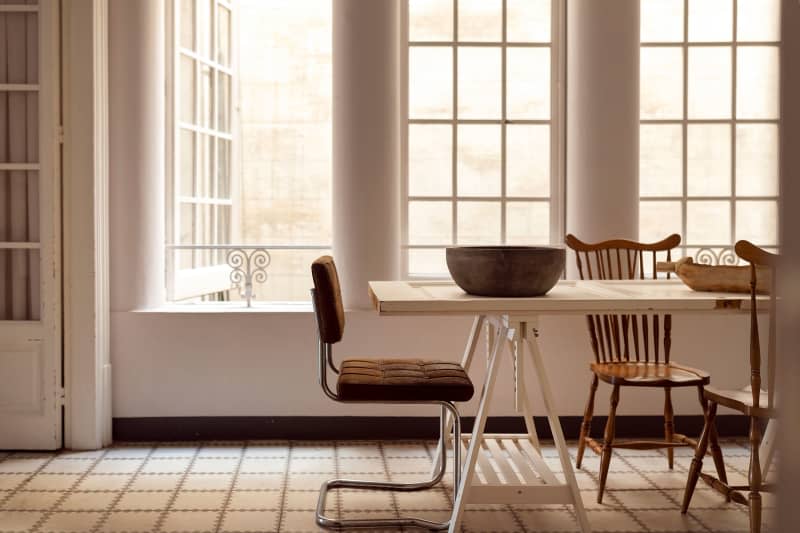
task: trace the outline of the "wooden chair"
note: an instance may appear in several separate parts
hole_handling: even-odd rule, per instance
[[[675,433],[671,390],[675,387],[696,387],[703,405],[703,389],[711,381],[708,373],[671,361],[672,317],[668,314],[642,315],[590,315],[586,317],[591,345],[596,360],[589,366],[593,374],[579,438],[576,465],[580,469],[586,445],[601,457],[598,503],[602,503],[613,448],[646,449],[667,448],[668,466],[672,470],[674,459],[673,448],[679,446],[695,446],[696,442],[681,434]],[[680,244],[680,235],[674,234],[659,242],[648,244],[619,239],[590,244],[581,241],[569,233],[564,242],[575,252],[580,279],[611,280],[656,279],[657,254],[665,254],[667,262],[671,260],[671,251]],[[664,389],[664,440],[647,440],[615,441],[615,417],[622,387],[651,387]],[[610,410],[602,443],[590,437],[595,395],[600,379],[612,386]],[[716,432],[711,433],[711,448],[720,477],[726,479]],[[645,260],[652,261],[652,272],[645,274]]]
[[[378,358],[363,358],[345,359],[338,368],[333,360],[333,345],[341,341],[345,326],[345,316],[337,271],[331,256],[322,256],[313,262],[311,269],[314,287],[311,291],[318,332],[318,381],[325,395],[337,402],[355,403],[412,404],[428,404],[440,406],[440,457],[432,479],[411,483],[401,483],[344,479],[331,479],[322,484],[316,510],[316,522],[321,527],[338,530],[399,528],[412,527],[433,530],[448,530],[451,520],[441,523],[415,517],[386,518],[376,517],[341,520],[324,515],[329,490],[343,488],[388,491],[418,491],[432,488],[442,480],[447,465],[446,439],[448,435],[446,415],[449,411],[453,422],[454,442],[461,443],[460,416],[454,402],[466,402],[474,395],[474,387],[466,372],[459,364],[441,360]],[[453,453],[454,501],[458,491],[461,469],[460,446],[454,445]],[[329,369],[338,376],[333,390],[328,383]]]
[[[690,468],[681,509],[682,513],[687,512],[697,481],[701,478],[728,499],[740,504],[749,506],[750,516],[750,532],[757,533],[761,530],[761,491],[771,492],[774,487],[764,483],[760,454],[760,445],[762,440],[761,419],[776,419],[775,399],[776,395],[776,293],[775,289],[776,269],[779,257],[753,245],[747,241],[738,241],[735,246],[736,254],[750,263],[751,278],[750,341],[749,346],[750,386],[742,390],[723,390],[707,386],[704,392],[704,401],[708,402],[705,424]],[[715,434],[715,420],[718,404],[736,410],[750,418],[750,439],[751,457],[749,466],[748,485],[730,486],[724,478],[719,479],[702,472],[702,460],[708,446]],[[767,357],[767,376],[766,391],[762,389],[762,362],[758,322],[756,274],[757,270],[769,273],[769,323]],[[747,498],[739,491],[749,491]]]

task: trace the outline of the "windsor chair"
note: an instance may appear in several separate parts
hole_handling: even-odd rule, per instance
[[[761,531],[762,492],[771,492],[775,487],[764,483],[760,453],[760,446],[762,438],[761,419],[776,419],[776,289],[776,272],[779,256],[768,252],[746,241],[738,241],[735,246],[735,253],[750,264],[751,290],[749,363],[750,367],[750,385],[743,390],[725,390],[709,387],[705,389],[703,400],[709,403],[705,423],[690,469],[681,509],[682,513],[687,512],[699,477],[730,500],[749,507],[750,515],[750,532],[757,533]],[[718,404],[736,410],[750,418],[750,432],[749,436],[751,452],[747,485],[730,486],[724,478],[717,478],[702,472],[702,460],[711,439],[712,445],[715,432],[715,421]],[[763,391],[761,370],[762,364],[757,305],[757,270],[767,272],[770,280],[768,345],[767,350],[767,388]],[[746,498],[742,491],[750,492]]]
[[[710,381],[709,373],[671,361],[672,316],[668,314],[630,315],[587,315],[586,318],[594,361],[590,365],[592,375],[589,394],[580,431],[576,462],[577,469],[581,467],[586,446],[601,457],[599,487],[597,501],[602,504],[613,448],[644,449],[667,448],[668,468],[673,469],[675,446],[696,446],[696,441],[675,431],[671,391],[677,387],[696,387],[701,403],[705,405],[703,390]],[[580,279],[614,280],[657,279],[656,264],[660,256],[666,256],[667,261],[672,260],[672,250],[680,244],[680,235],[673,234],[658,242],[648,244],[619,239],[589,244],[568,233],[564,243],[575,252]],[[615,440],[617,406],[620,400],[620,390],[624,387],[642,387],[661,388],[664,392],[664,440]],[[597,441],[590,436],[596,391],[600,380],[612,386],[610,409],[602,441]],[[716,433],[714,429],[710,432],[711,450],[720,477],[727,480]]]

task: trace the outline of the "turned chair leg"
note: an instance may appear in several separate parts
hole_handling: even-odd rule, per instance
[[[595,396],[598,385],[598,376],[594,373],[592,379],[590,386],[590,393],[587,402],[580,430],[576,461],[576,468],[581,468],[582,461],[586,445],[586,439],[590,434],[593,412]]]
[[[761,529],[762,499],[760,492],[762,481],[762,473],[760,461],[759,450],[761,442],[761,429],[757,417],[751,417],[750,422],[750,436],[751,458],[749,468],[749,481],[750,491],[748,500],[750,515],[750,529],[751,533],[760,533]]]
[[[727,477],[722,450],[719,444],[719,439],[716,425],[711,425],[709,437],[710,449],[712,455],[719,480],[726,484],[727,484]],[[702,386],[698,388],[699,399],[704,415],[708,408],[708,402],[705,398],[703,388]],[[726,501],[730,501],[730,496],[726,496]]]
[[[664,429],[665,441],[672,444],[674,437],[674,412],[671,397],[671,387],[665,387],[664,390],[665,395],[664,412]],[[670,445],[667,449],[668,468],[672,471],[674,464],[674,450]]]
[[[600,484],[597,499],[597,503],[602,503],[603,496],[608,474],[613,447],[613,443],[615,434],[615,419],[617,406],[619,402],[620,388],[619,384],[614,386],[611,397],[609,414],[605,429],[604,442],[602,452],[600,470]]]
[[[711,432],[715,422],[717,407],[716,402],[711,402],[705,413],[705,423],[690,469],[688,476],[681,507],[681,513],[685,514],[687,511],[702,468],[702,461],[708,447]]]

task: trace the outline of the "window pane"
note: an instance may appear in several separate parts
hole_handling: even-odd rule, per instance
[[[457,244],[501,244],[501,202],[468,202],[462,201],[458,203],[457,224]]]
[[[230,66],[231,54],[231,11],[221,5],[218,5],[218,37],[217,60],[220,64]]]
[[[523,245],[542,244],[550,244],[549,214],[549,202],[515,202],[506,203],[506,243]]]
[[[452,125],[427,125],[411,124],[409,128],[408,169],[409,189],[409,196],[449,196],[452,191]]]
[[[458,196],[488,196],[499,195],[501,191],[501,133],[499,125],[459,125],[458,130],[457,171],[458,181],[457,190]]]
[[[642,42],[675,42],[683,40],[683,16],[684,0],[642,0],[640,10],[641,21],[640,36]]]
[[[730,243],[731,237],[731,206],[729,201],[687,201],[687,233],[686,244],[695,245],[720,245]]]
[[[731,126],[727,124],[710,124],[697,125],[693,124],[688,126],[687,137],[687,170],[688,196],[722,196],[731,194]]]
[[[458,0],[458,37],[460,41],[500,41],[502,37],[502,0]]]
[[[550,56],[551,52],[549,48],[507,48],[507,113],[509,118],[516,119],[548,119],[550,115]]]
[[[194,0],[180,0],[180,46],[189,49],[194,49],[195,29],[195,4]]]
[[[678,125],[655,125],[645,124],[640,126],[640,196],[682,196],[682,127]]]
[[[198,35],[198,47],[197,52],[204,58],[212,59],[211,51],[212,47],[212,20],[213,0],[195,0],[196,2],[198,17],[197,29]]]
[[[501,49],[493,47],[485,48],[458,48],[458,116],[462,119],[499,119],[501,115]]]
[[[507,195],[512,196],[549,196],[550,190],[550,127],[546,125],[507,125],[506,135]]]
[[[195,135],[192,131],[181,129],[179,134],[180,156],[180,161],[178,170],[179,176],[180,190],[176,192],[180,196],[194,196],[195,164]]]
[[[742,41],[778,41],[780,37],[780,0],[738,0],[737,15],[737,40]]]
[[[701,119],[705,118],[722,119],[731,117],[731,47],[689,47],[688,111],[689,119]]]
[[[180,106],[180,120],[189,123],[195,123],[195,61],[181,53],[180,58],[180,69],[178,83],[178,90]]]
[[[217,97],[217,129],[223,132],[231,133],[231,111],[230,107],[231,99],[231,77],[223,72],[218,72],[219,90]]]
[[[778,126],[774,124],[738,124],[736,128],[736,190],[738,196],[776,196],[778,192]]]
[[[681,203],[678,201],[640,201],[640,222],[639,239],[645,242],[652,242],[659,241],[673,233],[681,233],[682,221],[682,216]]]
[[[217,163],[217,194],[219,198],[229,199],[231,196],[231,141],[223,139],[216,139],[218,152]]]
[[[737,119],[778,119],[778,110],[779,92],[778,88],[779,70],[779,56],[777,47],[757,47],[739,47],[737,53]]]
[[[206,127],[212,127],[213,107],[213,73],[211,68],[204,64],[200,64],[200,110],[199,125]]]
[[[551,0],[507,0],[507,39],[512,42],[551,42]]]
[[[186,203],[180,203],[180,229],[179,244],[195,244],[194,238],[196,221],[194,204]]]
[[[421,276],[430,275],[436,276],[449,275],[448,269],[446,263],[445,251],[442,247],[435,249],[408,249],[409,269],[409,274]]]
[[[452,49],[437,47],[414,47],[409,48],[409,118],[452,118]]]
[[[640,113],[642,119],[660,119],[671,118],[680,119],[683,115],[683,53],[680,47],[642,47],[640,53],[641,82],[640,95]]]
[[[409,41],[449,41],[453,39],[453,0],[409,0]]]
[[[745,239],[762,246],[778,244],[777,240],[778,213],[776,201],[736,201],[736,240]]]
[[[211,160],[212,158],[212,141],[210,135],[198,134],[199,142],[199,171],[196,177],[195,190],[195,196],[204,197],[210,197],[213,193],[213,181]]]
[[[452,203],[448,201],[435,202],[429,201],[409,201],[408,222],[409,244],[448,244],[452,242]]]
[[[701,42],[720,42],[732,40],[733,15],[733,5],[732,0],[689,0],[689,40]]]

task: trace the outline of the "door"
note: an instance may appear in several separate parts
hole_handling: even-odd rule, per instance
[[[62,446],[62,382],[60,208],[60,86],[58,14],[59,1],[14,0],[0,5],[0,449],[55,449]]]

